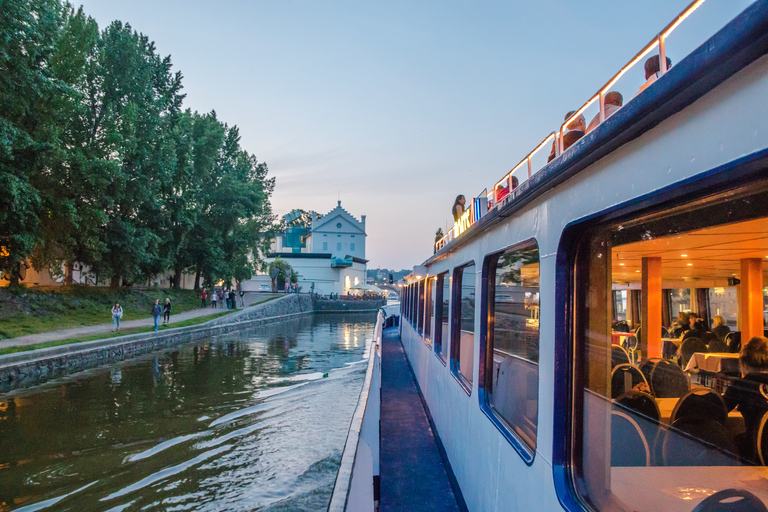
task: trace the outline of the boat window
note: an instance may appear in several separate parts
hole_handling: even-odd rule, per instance
[[[449,340],[450,331],[449,316],[450,285],[451,280],[447,271],[436,276],[435,291],[435,323],[434,346],[435,352],[442,361],[446,362],[446,345],[445,341]]]
[[[434,339],[433,330],[434,321],[435,287],[436,278],[433,276],[425,280],[426,285],[425,296],[425,302],[424,315],[425,319],[424,334],[425,341],[428,346],[432,347],[432,340]]]
[[[487,337],[483,353],[485,365],[484,380],[484,406],[489,407],[494,417],[502,421],[497,425],[506,430],[510,430],[534,452],[536,447],[538,411],[539,312],[539,251],[535,241],[530,241],[487,257],[487,298],[488,302]]]
[[[425,308],[424,310],[425,296],[425,287],[426,279],[417,282],[417,329],[419,334],[423,336],[424,334],[424,316]]]
[[[768,181],[752,183],[744,188],[696,198],[591,225],[577,226],[579,241],[573,257],[574,402],[571,444],[575,473],[572,480],[580,496],[598,510],[690,511],[710,495],[731,489],[768,505],[767,469],[768,455],[768,344],[765,333],[768,256]],[[623,321],[618,318],[616,291],[627,302]]]
[[[451,350],[451,362],[452,370],[469,392],[473,382],[474,331],[475,297],[475,267],[474,262],[454,270],[454,282],[453,297],[455,301],[453,308],[453,324]]]

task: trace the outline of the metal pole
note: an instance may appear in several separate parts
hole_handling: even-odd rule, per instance
[[[599,94],[599,123],[602,124],[605,120],[605,100],[604,93],[601,89],[601,91]]]
[[[659,76],[663,75],[668,71],[666,61],[665,39],[662,34],[658,36],[659,44],[659,59],[660,69]]]

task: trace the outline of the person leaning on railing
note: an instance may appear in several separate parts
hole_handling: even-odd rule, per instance
[[[647,59],[644,65],[646,82],[641,86],[636,94],[640,93],[658,79],[660,75],[660,60],[658,55],[654,55]],[[666,66],[668,71],[672,66],[672,61],[668,56],[666,59]]]
[[[618,91],[611,91],[606,94],[604,98],[604,119],[606,120],[623,106],[623,97]],[[590,122],[585,133],[588,133],[597,127],[600,123],[600,114],[598,113]]]
[[[455,200],[454,204],[452,208],[452,214],[455,222],[457,222],[465,210],[465,205],[466,201],[464,195],[458,195]]]
[[[567,150],[568,148],[585,135],[586,126],[586,122],[583,115],[580,115],[570,122],[566,128],[569,131],[563,135],[563,151]],[[549,162],[555,158],[556,152],[555,147],[556,141],[553,140],[552,149],[547,162]],[[564,120],[567,121],[576,111],[570,111],[565,116]]]

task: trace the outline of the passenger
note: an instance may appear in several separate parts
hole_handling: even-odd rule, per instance
[[[509,190],[514,190],[518,187],[519,183],[519,181],[517,177],[513,176],[511,178],[511,189]]]
[[[741,454],[749,460],[757,462],[755,440],[760,421],[763,415],[768,409],[768,398],[766,394],[768,387],[768,338],[756,336],[750,339],[748,343],[742,347],[739,357],[742,377],[732,382],[723,396],[728,412],[737,407],[744,419],[746,432],[736,436],[735,440]]]
[[[724,317],[718,315],[713,318],[713,322],[714,326],[712,332],[718,339],[723,340],[728,333],[730,333],[730,328],[726,324]]]
[[[570,122],[566,127],[567,131],[563,136],[563,151],[567,150],[572,145],[577,141],[584,136],[586,128],[586,122],[583,115],[580,115]],[[548,162],[555,158],[555,141],[553,141],[552,149],[548,159]],[[570,111],[565,116],[564,120],[568,120],[576,111]]]
[[[455,222],[457,222],[465,210],[465,205],[466,201],[464,195],[457,195],[456,199],[452,208],[452,214]]]
[[[604,107],[605,119],[607,119],[623,106],[623,97],[618,91],[611,91],[606,94],[604,100]],[[598,113],[590,122],[587,128],[586,133],[590,132],[600,124],[600,114]]]
[[[670,328],[671,334],[676,338],[681,338],[685,331],[689,329],[689,321],[688,314],[684,312],[680,312],[676,320]]]
[[[703,318],[692,317],[691,324],[691,328],[684,334],[682,339],[683,341],[690,338],[697,338],[707,343],[712,339],[717,338],[707,328]]]
[[[654,55],[646,60],[644,65],[646,82],[640,87],[636,95],[644,90],[659,78],[660,74],[660,60],[658,55]],[[672,66],[672,60],[668,57],[666,58],[667,70],[669,70]]]
[[[503,183],[500,183],[496,186],[495,191],[496,201],[499,202],[503,201],[509,194],[509,188],[505,187]]]

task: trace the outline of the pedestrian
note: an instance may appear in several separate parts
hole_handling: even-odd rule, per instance
[[[206,302],[207,294],[205,289],[202,289],[201,296],[201,306],[202,308],[206,308]]]
[[[236,293],[235,293],[234,289],[230,289],[229,296],[230,303],[232,309],[236,309],[237,307]]]
[[[222,288],[219,292],[219,301],[222,305],[224,308],[225,294],[223,286]]]
[[[171,305],[170,299],[166,297],[165,302],[163,309],[163,316],[164,320],[163,323],[170,323]]]
[[[211,295],[211,307],[214,309],[218,308],[217,307],[217,294],[215,290],[215,288]]]
[[[113,320],[113,332],[119,332],[120,321],[121,321],[123,314],[122,308],[119,303],[115,303],[111,311]]]
[[[151,313],[154,319],[155,332],[159,330],[159,319],[162,313],[162,309],[160,305],[159,304],[159,299],[156,299]]]
[[[240,303],[240,307],[243,308],[245,307],[244,300],[244,298],[245,292],[242,290],[239,291]]]

